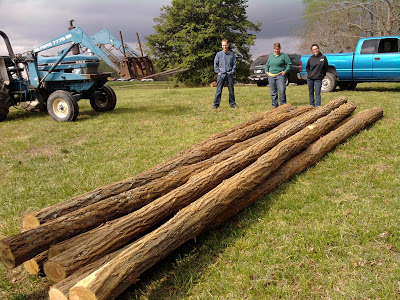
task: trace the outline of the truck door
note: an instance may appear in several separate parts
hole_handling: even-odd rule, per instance
[[[373,75],[375,80],[394,81],[400,81],[400,41],[398,38],[394,38],[384,38],[380,39],[378,48],[377,52],[374,56],[372,64],[373,64]]]
[[[375,52],[378,47],[379,39],[371,39],[369,40],[364,40],[361,48],[360,53],[355,53],[355,57],[353,67],[353,79],[362,81],[365,80],[373,80],[373,60]]]

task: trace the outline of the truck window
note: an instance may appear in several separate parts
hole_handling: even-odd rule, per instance
[[[377,39],[372,39],[368,40],[364,40],[360,53],[361,54],[371,54],[376,53],[376,49],[377,43],[380,41]]]
[[[400,42],[399,44],[399,39],[395,38],[384,38],[386,39],[381,39],[379,45],[378,49],[378,53],[394,53],[399,52],[399,48]]]

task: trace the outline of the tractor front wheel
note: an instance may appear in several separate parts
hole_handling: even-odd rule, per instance
[[[70,93],[66,91],[62,90],[57,90],[51,94],[48,98],[47,103],[47,110],[50,115],[54,120],[63,122],[68,121],[75,121],[79,113],[79,108],[78,104]]]
[[[96,93],[91,99],[90,97],[90,103],[92,107],[95,111],[101,112],[110,111],[114,109],[116,105],[116,97],[115,93],[111,87],[105,85],[101,87],[100,93]]]

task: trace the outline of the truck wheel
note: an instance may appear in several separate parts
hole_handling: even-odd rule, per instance
[[[58,90],[49,95],[47,102],[47,110],[50,115],[54,120],[63,122],[68,121],[75,121],[79,113],[79,108],[78,104],[70,93],[66,91],[62,90]]]
[[[115,93],[111,87],[107,86],[102,86],[101,91],[101,93],[95,95],[94,97],[90,98],[90,103],[92,107],[95,111],[101,112],[110,111],[114,109],[116,105],[116,97]]]
[[[257,86],[260,87],[264,87],[268,85],[266,82],[257,82]]]
[[[333,74],[328,72],[322,81],[322,85],[321,92],[327,93],[325,92],[331,92],[336,88],[337,82],[336,76]]]

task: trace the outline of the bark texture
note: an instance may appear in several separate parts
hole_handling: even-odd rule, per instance
[[[129,247],[127,246],[119,250],[104,256],[96,261],[81,268],[70,276],[58,282],[54,285],[50,287],[49,292],[49,296],[50,300],[68,299],[69,295],[69,290],[78,282],[87,276],[94,271],[110,261],[118,255],[123,251]]]
[[[150,233],[135,242],[128,248],[108,263],[79,282],[70,290],[70,299],[114,299],[146,270],[162,259],[182,244],[198,235],[231,206],[233,202],[242,197],[254,188],[260,185],[268,176],[288,159],[302,150],[312,143],[336,124],[351,113],[356,107],[352,104],[345,104],[324,117],[283,141],[262,156],[255,162],[248,167],[223,182],[215,188],[194,202],[182,209],[171,219]]]
[[[196,163],[209,158],[233,145],[233,144],[259,134],[289,119],[294,115],[289,112],[297,108],[292,105],[288,104],[280,106],[278,109],[259,115],[253,119],[245,122],[212,137],[194,146],[190,149],[182,152],[173,158],[159,164],[131,178],[126,179],[101,187],[63,202],[26,215],[23,219],[23,226],[24,230],[32,229],[40,225],[72,212],[83,207],[143,185],[168,174],[171,171],[179,167]]]
[[[345,119],[338,124],[341,126],[335,126],[334,130],[319,139],[302,152],[287,161],[261,184],[250,191],[242,197],[234,201],[225,212],[217,217],[210,225],[207,229],[211,229],[219,226],[246,207],[261,197],[271,192],[295,175],[302,172],[317,162],[327,153],[353,135],[369,125],[375,122],[383,117],[383,109],[380,107],[375,107],[371,109],[362,111]]]
[[[0,257],[7,267],[14,267],[33,257],[43,251],[47,250],[51,245],[62,241],[96,227],[105,222],[119,217],[125,215],[143,205],[143,203],[132,203],[132,201],[136,201],[136,197],[130,198],[124,198],[119,195],[112,202],[105,200],[91,204],[40,226],[11,237],[6,238],[0,241]],[[258,135],[282,123],[296,115],[296,111],[301,111],[290,106],[283,112],[271,113],[269,118],[261,121],[221,138],[215,140],[214,143],[207,143],[192,151],[192,155],[186,155],[182,161],[193,163],[206,159],[215,155],[237,143]],[[143,192],[148,195],[146,187]],[[178,166],[174,165],[174,169]]]
[[[66,277],[84,265],[104,255],[121,247],[172,215],[209,191],[226,179],[248,166],[263,154],[279,143],[331,111],[345,102],[344,98],[330,102],[322,107],[317,108],[284,123],[274,129],[260,141],[242,151],[194,176],[185,184],[180,186],[169,193],[155,200],[148,205],[130,214],[107,223],[100,227],[59,245],[51,247],[49,251],[51,253],[49,261],[45,264],[45,274],[51,278],[59,278],[60,273]],[[68,250],[63,252],[59,251],[60,247]]]

